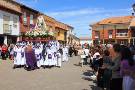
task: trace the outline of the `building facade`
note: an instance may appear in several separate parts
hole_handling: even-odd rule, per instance
[[[76,35],[72,35],[72,44],[70,45],[79,45],[80,44],[80,40]]]
[[[21,35],[23,35],[24,34],[28,31],[32,29],[36,26],[37,19],[40,14],[41,13],[37,11],[24,5],[20,4],[21,8],[21,11],[22,15],[20,17],[20,31]],[[24,39],[23,38],[22,36],[20,38],[20,41]]]
[[[121,17],[113,17],[105,19],[96,23],[97,24],[90,25],[92,28],[92,39],[94,44],[103,44],[114,43],[127,44],[131,43],[132,33],[130,28],[129,27],[133,18],[135,17],[133,16],[123,16]]]
[[[80,37],[80,44],[82,45],[87,44],[91,45],[92,43],[92,39],[89,37]]]
[[[55,24],[56,20],[53,18],[49,16],[43,14],[46,25],[46,29],[49,31],[51,31],[55,32]]]
[[[11,0],[0,0],[0,45],[5,44],[16,43],[17,39],[19,38],[20,32],[20,22],[19,18],[21,15],[21,9],[19,5],[17,5],[19,4]]]
[[[64,24],[64,23],[57,21],[56,20],[55,26],[56,36],[56,40],[57,40],[62,43],[65,44],[66,44],[67,31],[68,31],[67,25]]]
[[[70,30],[71,32],[71,26],[68,25],[58,21],[53,18],[42,13],[25,5],[15,1],[16,0],[0,0],[0,45],[5,43],[6,44],[17,43],[15,42],[24,40],[23,35],[25,35],[26,32],[31,30],[35,28],[37,21],[38,23],[39,17],[39,16],[43,16],[44,21],[46,25],[45,25],[46,27],[45,28],[46,30],[54,32],[54,36],[56,39],[57,40],[62,42],[65,43],[67,42],[69,35],[68,31]]]
[[[70,45],[68,44],[73,44],[73,36],[72,38],[73,34],[73,29],[75,29],[71,26],[67,25],[68,26],[67,37],[67,44]]]

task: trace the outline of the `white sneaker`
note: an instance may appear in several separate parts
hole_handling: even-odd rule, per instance
[[[92,78],[90,79],[96,80],[96,75],[93,75],[89,77]]]

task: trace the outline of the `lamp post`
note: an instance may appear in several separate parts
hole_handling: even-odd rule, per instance
[[[132,6],[134,13],[135,11],[135,2]]]
[[[117,43],[117,28],[116,27],[118,26],[114,25],[115,33],[115,43]]]
[[[135,2],[132,6],[134,13],[135,11]],[[134,46],[134,41],[135,41],[131,33],[131,37],[133,40],[133,44]],[[135,14],[133,13],[132,13],[133,15]],[[131,28],[130,29],[131,31]]]
[[[106,44],[105,43],[104,34],[105,36],[104,32],[105,28],[105,24],[102,24],[103,27],[102,38],[103,39],[102,44]]]

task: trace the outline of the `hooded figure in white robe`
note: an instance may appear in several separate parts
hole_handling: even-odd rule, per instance
[[[62,63],[61,64],[62,60],[62,56],[60,52],[59,51],[58,49],[57,54],[57,65],[55,66],[61,67]]]
[[[44,65],[47,66],[52,66],[53,64],[53,56],[54,58],[53,53],[49,45],[46,49],[46,58],[44,62]]]
[[[69,48],[65,47],[61,50],[63,50],[63,60],[61,61],[68,61],[68,49]]]
[[[40,47],[38,46],[36,46],[35,51],[35,56],[37,61],[37,65],[40,69],[41,65],[41,64],[42,54],[41,56],[42,52],[42,51]]]
[[[25,52],[25,46],[23,44],[22,49],[21,53],[22,51],[21,56],[22,60],[21,61],[21,65],[26,65],[26,61]]]
[[[14,69],[21,66],[22,60],[22,50],[20,45],[16,45],[14,48],[14,65],[13,69]]]

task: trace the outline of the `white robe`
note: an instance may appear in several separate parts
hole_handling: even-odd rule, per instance
[[[53,62],[53,57],[54,57],[53,53],[51,49],[47,49],[46,61],[45,59],[44,64],[45,66],[49,66],[54,65]]]
[[[124,76],[123,79],[123,90],[133,90],[133,85],[134,79],[133,81],[132,77],[128,76]]]
[[[23,55],[22,56],[21,65],[26,65],[26,61],[25,52],[25,47],[22,47],[22,51],[21,51]]]
[[[17,48],[16,46],[14,49],[14,52],[16,52],[16,56],[14,58],[14,65],[21,65],[22,61],[22,54],[21,56],[22,51],[21,47]]]
[[[41,53],[41,49],[39,48],[35,48],[35,54],[37,62],[37,66],[40,67],[41,65],[41,60],[42,58]]]
[[[63,48],[63,60],[61,61],[68,61],[68,50],[65,46],[65,48]]]
[[[53,45],[51,51],[52,49],[53,55],[53,63],[52,61],[53,65],[57,65],[57,50],[55,45]]]
[[[56,47],[58,51],[60,48],[60,44],[57,40],[56,43]]]
[[[58,51],[57,56],[57,66],[61,67],[62,63],[60,62],[62,62],[62,58],[60,53]]]

